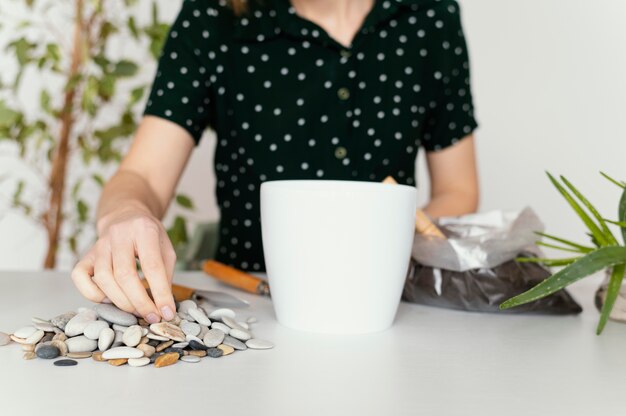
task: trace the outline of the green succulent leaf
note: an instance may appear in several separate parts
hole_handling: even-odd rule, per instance
[[[549,172],[547,174],[553,184],[567,201],[590,231],[599,246],[607,246],[611,244],[602,231],[598,226],[589,216],[572,196]]]
[[[581,251],[585,252],[589,252],[594,250],[594,248],[592,247],[585,246],[553,235],[542,232],[535,232],[535,234],[561,243],[578,249]]]
[[[552,244],[539,241],[535,243],[537,244],[536,245],[555,249],[568,252],[579,253],[586,253],[590,252],[594,250],[593,248],[587,249],[583,249],[567,247],[560,246]]]
[[[615,266],[614,266],[610,277],[605,299],[602,307],[600,320],[596,330],[597,335],[601,334],[605,326],[610,315],[610,313],[619,294],[626,269],[626,264],[620,264]]]
[[[600,225],[602,232],[609,244],[617,245],[618,243],[616,239],[608,227],[606,223],[595,207],[582,195],[575,186],[571,183],[563,176],[560,176],[561,179],[571,191],[583,204],[595,218]]]
[[[619,187],[623,189],[626,189],[626,183],[622,181],[622,182],[619,181],[611,177],[607,174],[603,172],[600,172],[602,176],[609,180],[609,181],[613,183]]]
[[[519,295],[509,299],[500,305],[500,309],[507,309],[527,303],[549,295],[561,289],[574,282],[606,268],[622,264],[626,264],[626,247],[618,246],[600,247],[599,248],[574,262],[551,276],[531,289]]]
[[[565,266],[573,263],[582,257],[580,256],[575,257],[556,259],[543,258],[533,257],[520,257],[516,258],[516,261],[522,263],[539,263],[549,267],[556,267]]]
[[[626,188],[624,188],[624,190],[621,196],[620,201],[618,207],[618,216],[619,222],[626,222]],[[622,235],[624,243],[625,245],[626,243],[626,228],[621,228]]]

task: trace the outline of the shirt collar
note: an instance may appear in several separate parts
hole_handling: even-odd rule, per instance
[[[265,0],[261,3],[249,0],[250,10],[245,14],[235,18],[234,35],[236,39],[253,42],[263,42],[273,38],[283,33],[299,38],[306,38],[312,36],[306,31],[302,31],[302,21],[298,19],[289,0]],[[362,29],[365,33],[375,31],[378,26],[390,19],[403,8],[415,10],[441,0],[375,0],[372,12],[368,14]]]

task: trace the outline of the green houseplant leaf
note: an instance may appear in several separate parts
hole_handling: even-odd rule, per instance
[[[617,245],[618,243],[608,227],[606,223],[595,207],[580,193],[576,187],[567,180],[564,176],[560,176],[561,179],[571,191],[583,204],[589,211],[593,215],[600,225],[603,234],[606,238],[609,244]]]
[[[618,220],[623,223],[626,222],[626,187],[625,187],[620,200],[618,208]],[[626,243],[626,228],[622,227],[621,230],[624,243],[625,245]]]
[[[621,264],[614,266],[610,277],[605,299],[602,307],[600,320],[597,327],[596,332],[599,336],[603,330],[610,315],[612,309],[619,294],[625,271],[626,271],[626,264]]]
[[[599,248],[576,261],[553,275],[529,290],[504,302],[500,306],[501,309],[507,309],[527,303],[549,295],[561,289],[574,282],[606,268],[619,265],[626,264],[626,247],[616,246],[608,246]]]
[[[597,242],[599,246],[606,246],[610,244],[610,242],[598,226],[589,216],[572,196],[549,172],[547,174],[552,183],[567,201],[584,223],[587,227]]]

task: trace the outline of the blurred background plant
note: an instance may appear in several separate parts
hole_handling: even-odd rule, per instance
[[[10,141],[17,146],[20,158],[41,185],[33,186],[32,182],[11,174],[0,179],[12,182],[12,194],[2,203],[42,225],[47,235],[47,250],[43,264],[45,268],[54,268],[60,248],[65,243],[76,257],[90,242],[80,238],[88,224],[92,223],[98,192],[94,192],[94,185],[101,188],[106,180],[105,174],[120,161],[127,148],[142,111],[149,86],[138,74],[140,67],[158,58],[169,28],[168,24],[159,20],[158,3],[154,0],[13,0],[0,4],[0,29],[9,40],[0,60],[15,59],[18,70],[13,74],[0,73],[0,141]],[[186,217],[178,214],[167,230],[178,252],[187,242]],[[174,201],[185,210],[194,209],[192,199],[179,193]],[[29,9],[28,17],[19,19],[10,14],[18,2]],[[145,55],[124,56],[126,42],[132,42],[132,51],[145,51]],[[140,12],[151,7],[149,18]],[[27,111],[35,102],[39,103],[35,111]],[[48,19],[54,13],[60,14],[62,18]]]

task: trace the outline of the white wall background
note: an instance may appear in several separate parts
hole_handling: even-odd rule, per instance
[[[607,217],[615,219],[618,190],[599,176],[598,171],[603,170],[621,179],[626,179],[626,39],[626,2],[619,0],[574,1],[570,0],[461,0],[464,25],[469,44],[476,111],[480,127],[476,134],[482,190],[481,210],[517,209],[530,205],[538,212],[552,233],[582,240],[583,228],[547,180],[544,171],[565,175],[583,190]],[[10,212],[0,211],[0,269],[38,269],[45,249],[43,232],[19,216]],[[215,219],[218,215],[213,198],[214,183],[211,162],[216,139],[208,133],[194,155],[182,180],[181,190],[193,196],[198,207],[193,220]],[[0,170],[21,169],[11,149],[0,145]],[[425,202],[428,194],[426,173],[422,154],[418,159],[418,180],[421,200]],[[169,21],[174,18],[179,2],[159,0]],[[60,267],[70,269],[73,259],[67,253],[62,253]],[[0,71],[11,71],[1,60]]]

